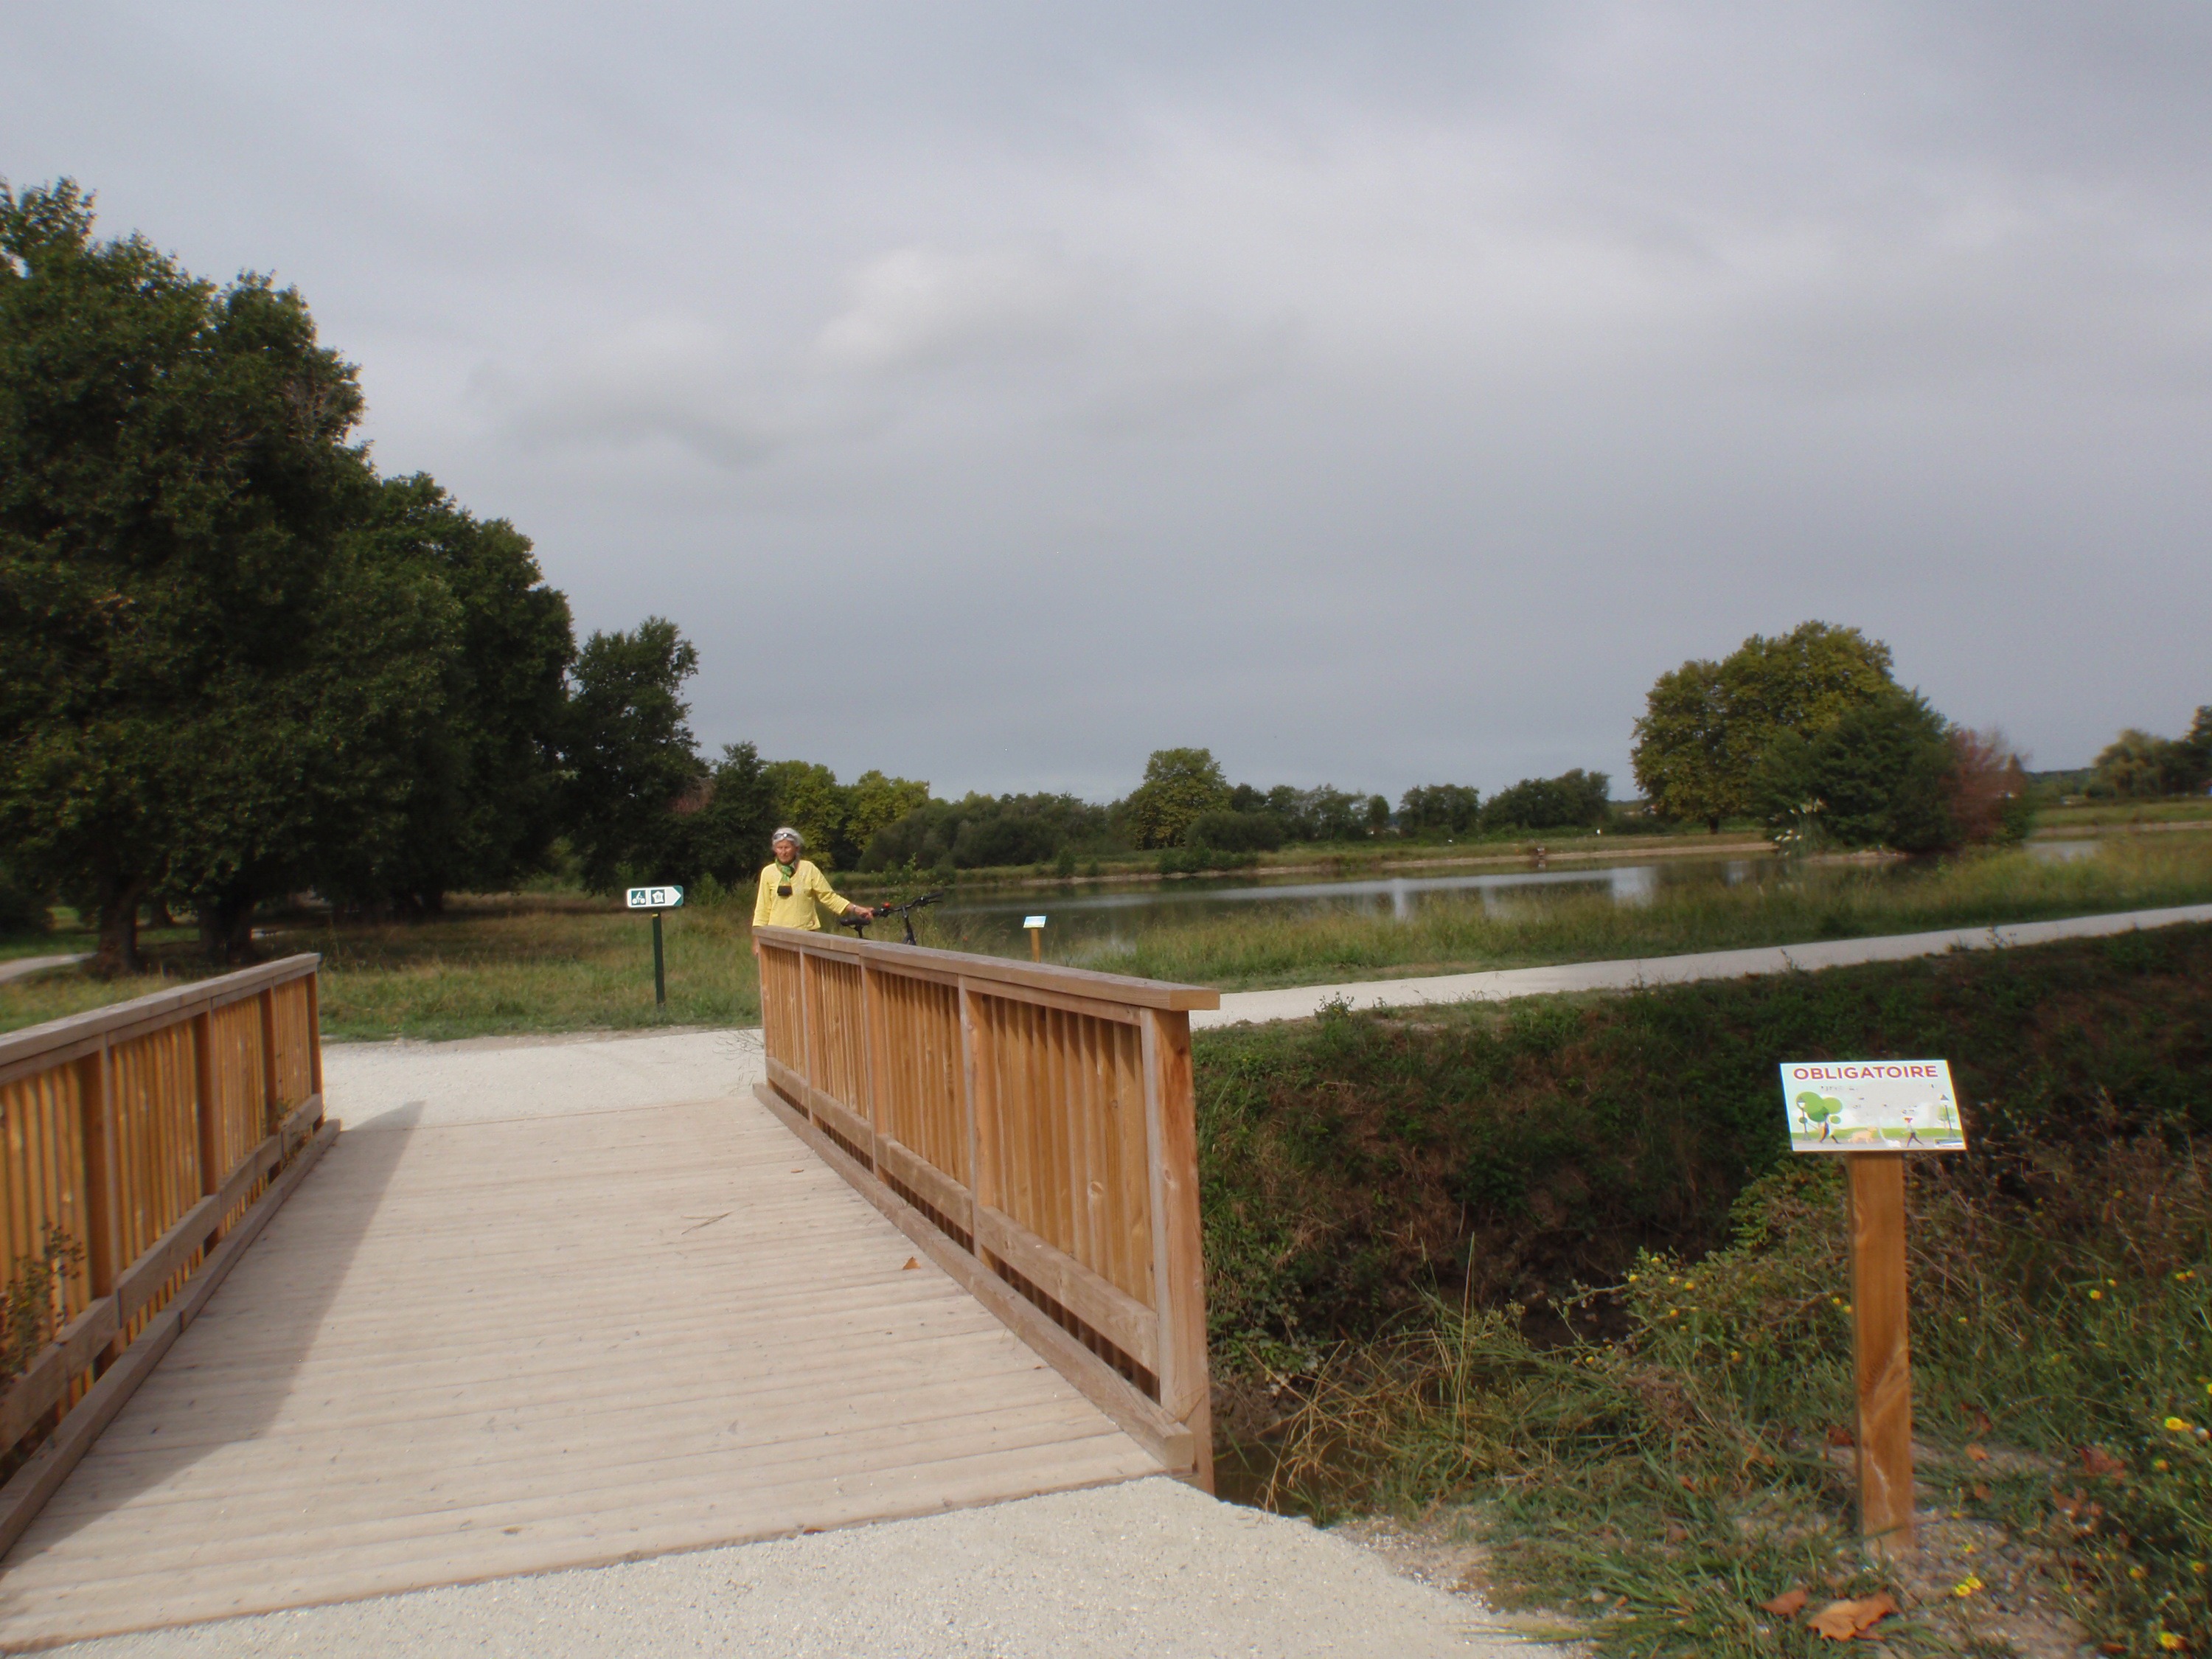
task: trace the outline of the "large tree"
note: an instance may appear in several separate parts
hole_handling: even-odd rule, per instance
[[[675,809],[699,787],[708,772],[697,753],[682,688],[697,667],[697,651],[666,618],[649,617],[633,632],[594,632],[580,649],[573,672],[567,744],[567,819],[586,886],[611,892],[630,879],[666,880],[684,854],[683,818]]]
[[[1960,756],[1954,735],[1942,718],[1917,693],[1893,688],[1847,709],[1833,725],[1809,738],[1785,730],[1773,740],[1753,782],[1753,805],[1777,827],[1804,825],[1844,846],[1923,853],[1954,847],[1964,838],[1954,806]]]
[[[562,826],[562,746],[568,707],[564,677],[576,653],[566,596],[545,585],[528,539],[505,520],[478,521],[426,476],[384,481],[357,535],[362,556],[392,581],[415,577],[436,583],[452,598],[453,646],[443,656],[440,689],[444,714],[416,759],[403,837],[391,848],[363,845],[330,871],[324,884],[334,897],[387,901],[406,908],[437,910],[449,890],[494,890],[539,867]]]
[[[329,846],[388,833],[408,788],[404,758],[437,714],[436,659],[453,623],[450,599],[436,586],[383,570],[346,538],[374,488],[365,457],[347,441],[362,405],[353,368],[319,343],[304,300],[251,274],[218,289],[137,237],[95,242],[91,200],[67,180],[45,189],[0,190],[0,835],[26,871],[97,914],[103,964],[136,967],[137,906],[155,892],[185,893],[207,908],[218,944],[234,939],[255,896],[305,875]]]
[[[1646,714],[1636,722],[1632,760],[1638,783],[1656,810],[1668,817],[1703,822],[1717,832],[1724,819],[1753,811],[1753,780],[1765,754],[1782,733],[1810,739],[1832,729],[1847,713],[1895,690],[1889,648],[1857,631],[1814,621],[1775,637],[1753,635],[1720,663],[1695,659],[1659,677],[1648,696]]]
[[[1201,815],[1230,808],[1231,797],[1221,768],[1206,748],[1173,748],[1153,751],[1147,762],[1144,781],[1124,802],[1122,810],[1133,840],[1142,848],[1162,848],[1179,844],[1187,828]]]

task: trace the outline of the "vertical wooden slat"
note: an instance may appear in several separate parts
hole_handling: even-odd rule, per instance
[[[1206,1345],[1202,1234],[1196,1182],[1197,1154],[1188,1015],[1183,1012],[1149,1009],[1144,1012],[1146,1118],[1159,1325],[1159,1403],[1169,1414],[1193,1427],[1198,1455],[1197,1478],[1208,1492],[1212,1489],[1209,1372]]]
[[[321,1045],[319,1033],[319,974],[306,975],[306,1018],[308,1046],[310,1094],[320,1096],[324,1088]]]

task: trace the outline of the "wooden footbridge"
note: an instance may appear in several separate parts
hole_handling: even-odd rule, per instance
[[[390,1113],[344,1136],[324,1107],[314,957],[299,957],[0,1038],[0,1245],[14,1268],[13,1317],[51,1322],[15,1346],[27,1366],[0,1392],[0,1649],[33,1649],[79,1638],[737,1542],[1168,1472],[1209,1485],[1212,1468],[1188,1013],[1218,1005],[1212,991],[785,930],[761,930],[766,1084],[743,1096],[428,1124]]]

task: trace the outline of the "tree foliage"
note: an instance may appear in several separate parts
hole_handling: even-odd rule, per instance
[[[1574,769],[1553,778],[1524,780],[1493,796],[1482,808],[1481,820],[1484,829],[1519,828],[1534,830],[1595,827],[1603,824],[1611,815],[1609,774]]]
[[[334,848],[387,845],[402,831],[418,750],[440,714],[438,661],[457,624],[450,594],[378,561],[349,532],[374,490],[372,472],[348,437],[362,407],[353,368],[319,343],[304,301],[250,274],[223,289],[191,276],[139,237],[96,243],[91,201],[66,179],[48,189],[0,190],[0,641],[9,662],[0,691],[0,831],[27,873],[98,912],[104,963],[135,967],[137,905],[156,893],[183,896],[200,908],[218,947],[233,940],[255,896],[308,874]]]
[[[2137,728],[2126,728],[2096,757],[2087,793],[2102,799],[2147,799],[2203,793],[2212,781],[2212,704],[2198,708],[2189,732],[2179,740],[2160,737]]]
[[[1402,795],[1398,813],[1398,827],[1407,835],[1440,834],[1463,835],[1475,827],[1479,821],[1482,804],[1480,791],[1467,786],[1445,784],[1413,787]]]
[[[1960,845],[1962,832],[1952,810],[1958,757],[1949,726],[1920,695],[1896,688],[1847,710],[1835,725],[1809,738],[1790,730],[1778,733],[1753,781],[1754,803],[1771,823],[1815,821],[1825,837],[1850,848],[1885,847],[1903,852],[1930,852]]]
[[[1894,689],[1889,648],[1854,629],[1808,621],[1784,636],[1752,636],[1723,661],[1692,660],[1658,678],[1648,696],[1646,714],[1636,722],[1632,760],[1638,784],[1659,813],[1718,828],[1723,819],[1752,811],[1754,775],[1771,746],[1785,732],[1808,740],[1832,729],[1847,713]]]
[[[1129,834],[1138,847],[1147,850],[1179,845],[1188,825],[1202,815],[1230,807],[1230,791],[1220,766],[1207,748],[1171,748],[1153,751],[1148,759],[1143,781],[1122,805]]]
[[[697,652],[668,619],[650,617],[633,632],[593,632],[576,657],[568,720],[566,817],[585,884],[596,891],[614,891],[629,880],[662,880],[683,849],[678,805],[702,782],[705,769],[698,757],[682,688],[696,671]]]

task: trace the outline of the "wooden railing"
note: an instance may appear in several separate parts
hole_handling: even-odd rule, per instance
[[[0,1395],[0,1455],[37,1448],[0,1491],[0,1552],[9,1547],[189,1321],[337,1129],[324,1124],[316,957],[304,954],[0,1036],[0,1273],[20,1273],[64,1235],[76,1253],[55,1277],[51,1297],[56,1338]]]
[[[1210,1413],[1188,1012],[1219,1006],[1214,990],[782,928],[757,928],[769,1085],[761,1095],[933,1255],[1167,1465],[1211,1486]]]

